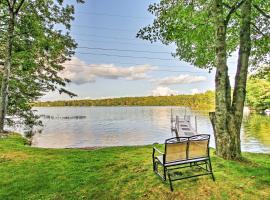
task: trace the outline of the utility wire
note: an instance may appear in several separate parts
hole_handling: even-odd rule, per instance
[[[107,27],[95,26],[79,25],[74,24],[74,25],[71,26],[73,27],[77,27],[91,29],[97,29],[106,30],[115,31],[119,31],[123,32],[121,31],[128,32],[138,32],[138,30],[124,29],[112,28],[108,27],[110,28]]]
[[[80,36],[85,36],[99,38],[107,39],[122,40],[124,39],[129,41],[132,40],[137,41],[141,41],[143,40],[133,37],[135,38],[120,37],[112,37],[104,36],[93,34],[76,33],[72,33],[71,31],[71,35]]]
[[[160,69],[162,70],[156,69],[150,69],[149,71],[165,72],[169,72],[180,73],[206,73],[211,74],[207,72],[196,72],[190,71],[180,70],[182,71],[176,70],[164,70]],[[77,64],[71,64],[67,63],[63,65],[76,66],[89,66],[89,64],[85,65]],[[101,66],[96,67],[99,68],[110,68],[112,67]],[[91,68],[91,67],[92,66],[88,67]],[[157,65],[156,67],[158,67]]]
[[[122,55],[106,54],[102,54],[86,52],[77,52],[75,53],[83,54],[98,55],[105,56],[118,57],[131,58],[142,59],[159,60],[163,60],[168,61],[166,60],[174,61],[178,61],[175,59],[176,60],[163,58],[151,57],[144,57],[130,56]],[[116,63],[123,64],[140,65],[145,65],[145,63],[124,63],[118,62]],[[155,66],[159,67],[157,66],[164,67],[172,67],[176,68],[181,66],[177,66],[163,65],[155,65],[151,64],[151,65]],[[228,74],[235,75],[235,73],[234,73],[230,73]]]
[[[128,58],[137,59],[143,59],[158,60],[171,61],[175,61],[174,59],[166,58],[149,57],[147,57],[141,56],[143,57],[137,56],[139,57],[135,56],[122,55],[110,54],[96,53],[84,52],[80,52],[76,51],[76,53],[81,54],[97,55],[103,56],[114,57]]]
[[[107,13],[103,13],[87,12],[76,12],[75,10],[75,14],[89,15],[102,16],[114,17],[123,18],[140,19],[153,19],[150,17],[136,16],[122,15]]]
[[[189,67],[187,66],[178,66],[174,65],[176,66],[166,65],[161,65],[157,64],[159,65],[151,64],[141,63],[127,62],[116,62],[117,64],[126,65],[151,65],[155,67],[163,67],[174,68]],[[73,64],[68,64],[67,62],[67,65],[71,65]],[[206,72],[200,72],[203,73],[208,73]],[[79,65],[82,66],[86,66],[84,65]]]
[[[208,74],[212,74],[212,72],[205,72],[207,71],[201,72],[197,72],[185,70],[177,70],[161,69],[151,69],[151,71],[161,71],[165,72],[182,73],[187,73]],[[121,64],[138,65],[136,66],[143,65],[150,65],[154,67],[159,67],[157,68],[162,67],[176,68],[187,67],[191,67],[189,66],[179,66],[159,65],[138,63],[126,63],[118,62],[116,63]],[[86,65],[80,64],[74,64],[66,63],[63,65],[74,66],[88,66],[91,64],[84,64]],[[98,66],[98,68],[107,68],[109,67],[103,66]],[[229,73],[227,74],[234,75],[235,75],[235,73]],[[98,64],[96,65],[100,65],[102,64]]]
[[[158,51],[151,51],[139,50],[123,49],[108,48],[92,47],[77,47],[80,49],[98,50],[107,51],[112,51],[127,52],[145,53],[149,53],[162,54],[167,54],[171,55],[172,54],[168,52]]]
[[[123,42],[119,41],[121,42],[115,41],[100,41],[94,40],[78,39],[74,39],[77,41],[89,42],[102,43],[114,43],[118,44],[131,45],[137,45],[141,46],[139,45],[145,45],[143,46],[148,45],[149,47],[149,44],[135,43],[127,42]],[[150,45],[153,46],[157,46],[161,47],[164,45],[152,44]]]

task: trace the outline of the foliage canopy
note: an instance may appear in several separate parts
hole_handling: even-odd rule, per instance
[[[215,27],[215,19],[214,10],[215,4],[213,0],[161,0],[160,3],[152,3],[147,10],[155,16],[154,23],[143,28],[138,32],[137,37],[154,42],[158,40],[166,44],[170,44],[172,43],[176,45],[176,52],[173,54],[180,59],[193,64],[198,67],[211,69],[215,67],[216,60],[215,43],[216,38]],[[253,0],[254,10],[253,8],[251,14],[252,18],[251,29],[252,46],[250,59],[252,67],[257,68],[263,64],[269,64],[270,48],[270,24],[269,15],[266,17],[262,16],[262,12],[266,14],[270,12],[270,2],[261,0]],[[226,29],[227,33],[226,41],[227,57],[228,57],[239,48],[239,28],[241,21],[240,12],[238,11],[236,6],[240,7],[244,1],[234,0],[226,0],[222,2],[225,8],[224,12],[224,18],[227,25]],[[231,9],[235,6],[235,10]]]
[[[75,95],[65,89],[65,84],[70,81],[61,77],[59,73],[63,68],[62,64],[72,56],[76,47],[76,43],[72,38],[69,33],[74,12],[74,6],[62,0],[42,0],[38,1],[30,0],[23,0],[19,1],[11,0],[0,0],[0,16],[1,20],[0,25],[0,42],[1,46],[0,51],[0,59],[4,64],[8,59],[6,51],[10,46],[11,51],[11,63],[9,79],[7,83],[1,82],[9,85],[7,112],[8,116],[17,116],[26,124],[31,126],[38,123],[37,118],[31,109],[31,102],[35,101],[47,92],[57,90],[61,93],[63,92],[73,96]],[[1,78],[7,76],[3,71]],[[12,123],[12,118],[8,118],[10,123]],[[12,26],[14,28],[13,32],[10,32]]]

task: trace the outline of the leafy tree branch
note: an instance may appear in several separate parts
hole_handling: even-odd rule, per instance
[[[232,6],[227,5],[229,4],[223,3],[223,5],[225,5],[230,8],[230,10],[227,16],[226,15],[225,24],[227,25],[231,17],[231,15],[237,11],[245,1],[246,0],[241,0],[243,1],[237,2]]]
[[[264,11],[257,5],[255,4],[252,5],[265,17],[269,19],[270,19],[270,15],[268,14]]]

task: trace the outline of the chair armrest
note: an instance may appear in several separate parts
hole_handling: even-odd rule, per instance
[[[153,146],[153,155],[156,150],[159,154],[165,155],[164,154],[164,153],[160,151],[160,150]]]

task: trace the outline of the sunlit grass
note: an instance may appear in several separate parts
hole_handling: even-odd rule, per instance
[[[163,183],[152,171],[151,153],[152,151],[151,146],[135,147],[115,147],[92,150],[60,149],[45,149],[33,148],[26,145],[24,139],[17,135],[13,135],[0,140],[0,199],[253,199],[270,199],[270,155],[245,153],[245,161],[226,161],[215,156],[212,156],[213,169],[217,182],[213,182],[210,176],[205,176],[200,178],[188,179],[174,183],[175,192],[170,192],[169,183]]]

